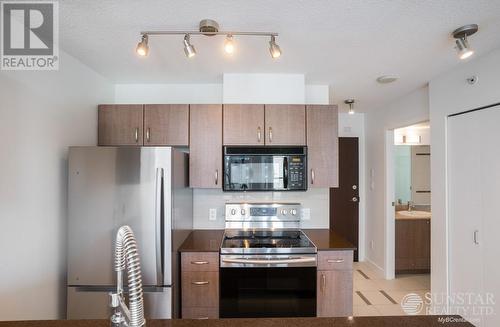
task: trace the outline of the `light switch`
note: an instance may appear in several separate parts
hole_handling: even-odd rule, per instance
[[[214,221],[217,220],[217,209],[215,208],[210,208],[209,211],[209,219],[210,221]]]

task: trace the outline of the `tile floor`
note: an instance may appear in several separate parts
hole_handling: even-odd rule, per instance
[[[354,316],[370,316],[393,315],[406,315],[401,306],[401,301],[406,294],[415,293],[423,297],[425,293],[430,292],[430,274],[408,275],[399,275],[393,280],[387,280],[378,273],[378,272],[371,264],[363,262],[354,263],[353,280],[353,312]],[[423,309],[420,314],[425,314],[425,309]]]

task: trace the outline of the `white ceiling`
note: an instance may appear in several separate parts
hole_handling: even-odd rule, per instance
[[[450,32],[463,24],[478,23],[481,30],[469,40],[478,56],[500,46],[500,1],[496,0],[328,0],[306,0],[302,1],[280,0],[214,0],[210,1],[166,0],[60,0],[60,42],[63,49],[114,82],[121,83],[222,83],[222,73],[305,73],[307,84],[330,84],[333,102],[342,103],[345,98],[357,98],[356,110],[365,112],[376,108],[423,85],[435,76],[459,64]],[[249,37],[237,38],[237,53],[231,58],[222,52],[223,37],[192,36],[192,41],[199,54],[189,61],[183,54],[182,36],[150,37],[150,57],[140,59],[134,52],[141,30],[196,30],[198,22],[206,17],[218,20],[222,30],[276,31],[280,34],[277,40],[284,54],[276,61],[269,56],[267,38]],[[389,85],[380,85],[375,82],[376,77],[386,74],[397,74],[401,80]]]

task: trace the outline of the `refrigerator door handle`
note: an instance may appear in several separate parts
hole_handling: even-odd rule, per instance
[[[157,286],[163,285],[164,258],[163,253],[164,243],[164,224],[165,218],[164,211],[165,213],[164,202],[164,168],[156,168],[156,194],[155,209],[156,237],[156,259],[157,281]]]

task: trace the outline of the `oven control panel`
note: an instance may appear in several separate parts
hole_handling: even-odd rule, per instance
[[[300,221],[301,217],[301,204],[297,203],[227,203],[225,206],[225,221],[268,221],[270,222],[275,221]]]

